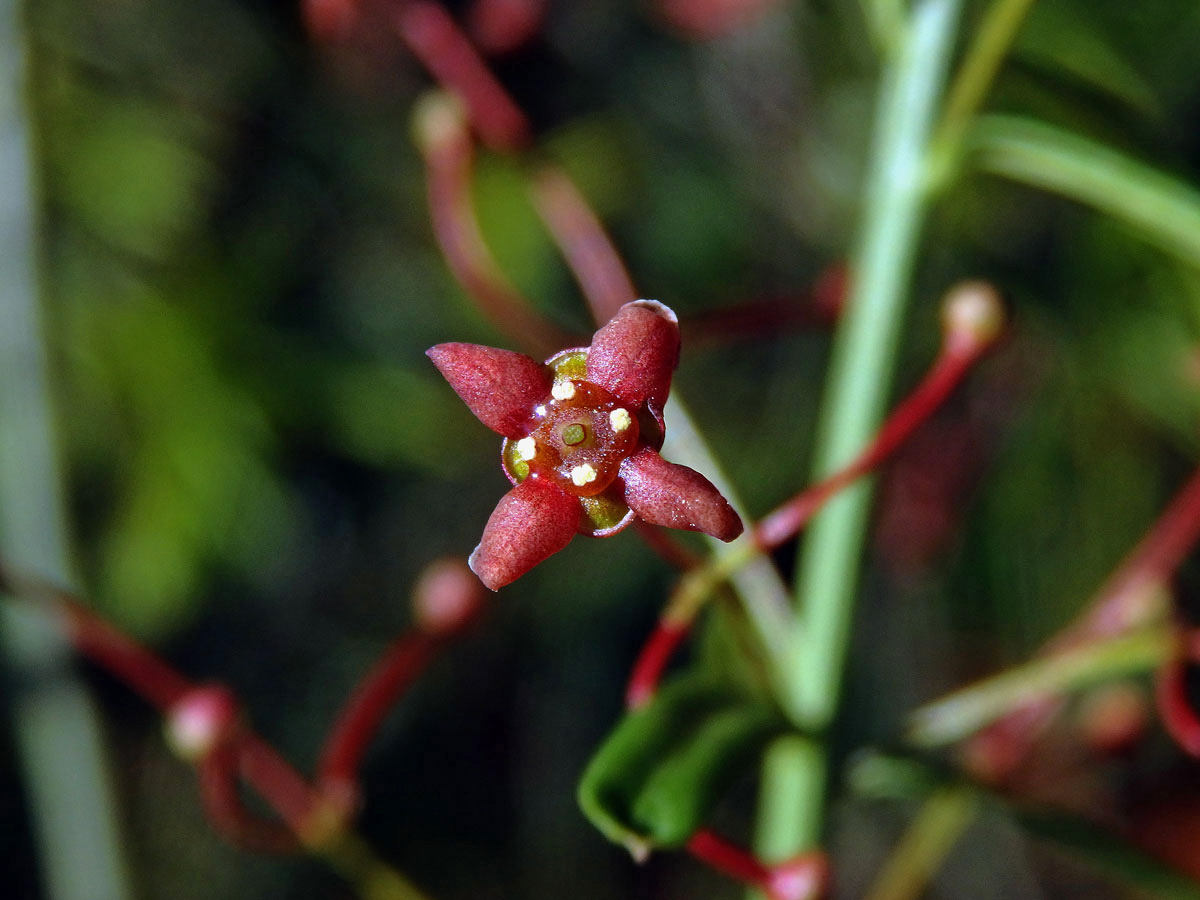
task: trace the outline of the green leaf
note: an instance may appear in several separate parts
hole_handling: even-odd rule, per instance
[[[1019,818],[1023,826],[1039,837],[1078,858],[1091,868],[1135,889],[1139,896],[1161,900],[1200,900],[1200,884],[1131,846],[1128,842],[1078,819],[1041,814],[1021,813]]]
[[[1067,197],[1120,220],[1151,243],[1195,265],[1200,265],[1200,192],[1187,183],[1088,138],[1037,121],[1011,116],[983,116],[969,137],[970,158],[980,169]]]
[[[1080,82],[1104,93],[1144,115],[1154,117],[1161,116],[1162,108],[1153,88],[1109,41],[1089,16],[1090,8],[1061,3],[1035,5],[1028,25],[1022,33],[1014,53],[1020,58],[1046,70],[1061,72]],[[1069,34],[1070,40],[1062,39]]]
[[[694,833],[730,783],[782,727],[781,720],[768,705],[750,702],[738,693],[701,675],[678,679],[663,689],[646,708],[626,715],[602,745],[585,770],[578,791],[579,804],[591,822],[611,840],[625,845],[638,857],[655,847],[681,845]]]

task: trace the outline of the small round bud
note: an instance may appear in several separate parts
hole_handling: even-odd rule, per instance
[[[446,634],[462,628],[481,610],[485,597],[482,585],[463,559],[456,558],[444,558],[429,564],[422,573],[413,589],[414,614],[417,626],[429,634]]]
[[[218,685],[207,685],[195,689],[186,694],[168,710],[164,727],[166,740],[175,754],[190,762],[197,762],[203,759],[232,735],[239,723],[238,705],[228,688]]]
[[[415,103],[412,115],[412,129],[415,142],[424,153],[434,152],[439,148],[463,139],[467,133],[466,112],[458,98],[444,91],[432,90],[422,95]]]
[[[829,876],[827,860],[824,853],[818,852],[807,853],[771,867],[766,886],[770,897],[774,900],[812,900],[824,894]]]
[[[943,301],[942,314],[942,323],[947,346],[964,351],[978,352],[996,340],[1003,330],[1006,318],[1003,300],[994,286],[984,281],[965,281],[952,287]]]

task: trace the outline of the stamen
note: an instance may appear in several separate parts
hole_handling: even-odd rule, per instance
[[[536,455],[537,450],[535,441],[533,437],[529,436],[518,441],[516,447],[518,459],[525,461],[532,460]]]
[[[576,393],[576,389],[574,383],[568,380],[561,380],[555,382],[552,387],[551,393],[553,398],[560,401],[564,401],[572,399]]]
[[[632,419],[630,414],[625,408],[618,408],[611,411],[609,417],[613,430],[619,433],[625,431],[631,425]]]
[[[597,476],[596,470],[589,464],[585,463],[572,469],[570,474],[572,481],[576,486],[581,487],[595,480]]]

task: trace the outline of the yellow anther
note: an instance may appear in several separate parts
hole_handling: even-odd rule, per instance
[[[595,480],[597,476],[595,469],[589,464],[585,463],[581,465],[573,468],[570,473],[572,482],[577,486],[581,487]]]
[[[564,401],[572,399],[576,393],[575,385],[570,380],[560,380],[553,384],[551,393],[553,398],[560,401]]]
[[[632,420],[630,413],[625,408],[618,408],[611,411],[609,415],[610,422],[613,430],[619,433],[624,431],[630,427]]]
[[[518,458],[523,461],[528,461],[533,459],[536,454],[536,443],[533,437],[525,437],[517,442],[516,447]]]

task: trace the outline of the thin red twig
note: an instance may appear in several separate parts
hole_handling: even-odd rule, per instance
[[[420,632],[415,632],[403,636],[395,642],[351,694],[327,737],[317,768],[318,783],[357,784],[360,763],[368,744],[397,700],[428,665],[444,642],[443,638]]]
[[[1200,539],[1200,468],[1197,469],[1150,529],[1102,586],[1081,615],[1041,649],[1042,654],[1061,652],[1091,641],[1115,636],[1147,619],[1157,609],[1155,588],[1167,581]],[[1062,697],[1050,696],[1022,705],[971,738],[965,749],[965,755],[986,776],[995,779],[1007,777],[1028,755],[1038,739],[1063,707]]]
[[[761,520],[754,530],[754,539],[760,548],[770,550],[795,537],[830,498],[881,464],[900,448],[908,439],[945,401],[979,357],[979,353],[960,353],[946,349],[941,353],[931,369],[915,389],[891,414],[867,449],[846,467],[800,493]]]
[[[452,273],[493,324],[511,338],[544,355],[579,343],[581,339],[559,329],[532,310],[525,299],[505,279],[484,240],[477,223],[471,192],[474,153],[470,137],[452,103],[434,101],[438,105],[426,107],[417,129],[426,162],[429,205],[434,235]]]
[[[743,338],[753,338],[776,334],[790,329],[825,328],[837,322],[841,313],[847,292],[849,273],[845,263],[835,263],[824,270],[806,293],[766,297],[691,316],[680,323],[685,342],[690,346],[704,342],[728,341]]]
[[[574,275],[589,305],[598,324],[602,325],[611,319],[622,305],[637,299],[636,290],[619,254],[599,219],[584,196],[566,173],[555,167],[546,166],[533,177],[533,195],[536,207]]]
[[[213,827],[231,843],[257,852],[278,853],[290,853],[298,851],[301,845],[292,829],[277,821],[265,819],[250,812],[243,803],[238,778],[238,747],[231,745],[217,748],[197,762],[196,767],[203,805]]]
[[[485,145],[497,151],[511,151],[525,147],[532,136],[528,120],[490,70],[485,62],[448,12],[439,4],[417,0],[401,4],[394,14],[397,31],[412,52],[439,82],[462,101],[468,112],[469,120]]]
[[[626,690],[625,701],[627,709],[634,710],[647,704],[656,692],[669,659],[686,638],[690,630],[690,623],[682,623],[660,620],[650,637],[643,646],[632,670]]]
[[[770,872],[769,868],[748,851],[722,837],[710,830],[704,829],[698,831],[689,839],[686,848],[693,856],[715,869],[736,879],[757,886],[764,887],[768,880]]]
[[[661,527],[636,519],[633,525],[648,547],[670,565],[681,570],[688,570],[703,563],[703,558],[681,542],[674,538],[670,532]]]
[[[545,12],[546,0],[475,0],[468,13],[469,30],[480,47],[489,54],[501,54],[511,52],[532,39],[540,28]]]
[[[819,851],[804,854],[778,864],[765,864],[748,851],[710,830],[702,829],[694,834],[685,847],[697,859],[720,872],[761,890],[772,900],[814,900],[826,891],[828,884],[828,865],[825,855]]]

